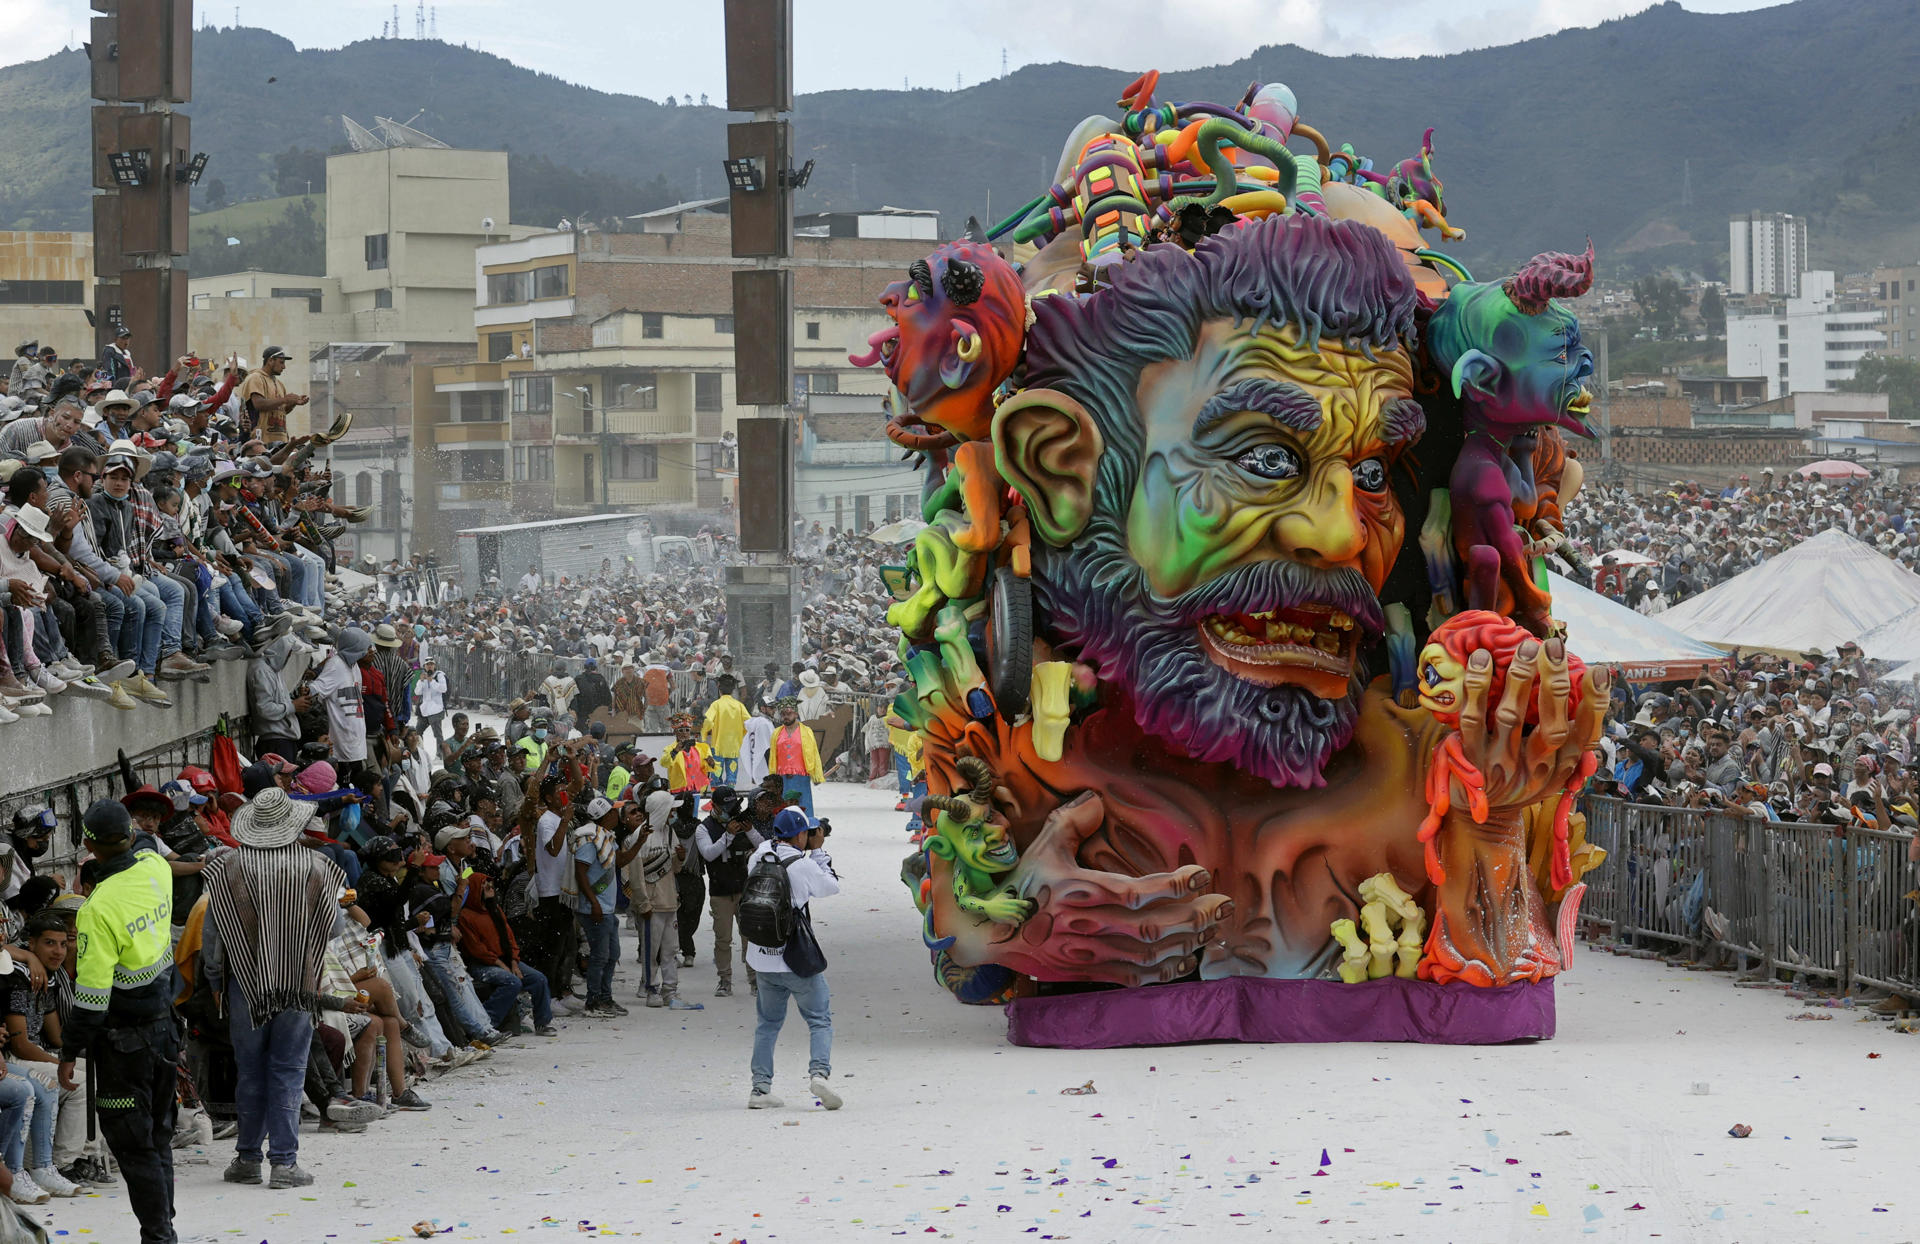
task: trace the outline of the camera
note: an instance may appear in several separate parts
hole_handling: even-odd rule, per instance
[[[816,820],[816,828],[823,838],[830,837],[833,831],[829,818],[821,817]]]

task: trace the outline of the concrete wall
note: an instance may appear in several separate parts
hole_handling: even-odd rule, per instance
[[[94,334],[86,320],[85,309],[90,306],[93,293],[92,236],[88,232],[0,231],[0,281],[40,280],[81,282],[84,302],[77,304],[0,304],[0,361],[11,367],[14,346],[30,338],[55,347],[63,359],[97,357]]]
[[[4,749],[6,764],[0,771],[0,812],[26,795],[116,765],[116,753],[123,748],[132,757],[167,746],[212,728],[224,712],[239,720],[247,715],[245,661],[213,662],[211,681],[204,684],[190,681],[163,684],[175,705],[169,710],[138,704],[132,712],[115,709],[105,702],[62,695],[53,699],[53,717],[28,718],[0,728],[0,749]],[[195,762],[204,765],[209,758],[202,753]],[[56,806],[64,821],[69,809]]]

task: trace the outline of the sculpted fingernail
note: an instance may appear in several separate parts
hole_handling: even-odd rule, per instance
[[[1492,663],[1491,655],[1486,650],[1477,650],[1470,655],[1468,664],[1471,669],[1478,671],[1483,671],[1489,669]]]
[[[1190,879],[1188,888],[1190,893],[1199,893],[1209,888],[1211,884],[1211,876],[1204,868]]]

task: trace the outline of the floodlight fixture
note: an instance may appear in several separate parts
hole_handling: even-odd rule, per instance
[[[815,164],[814,159],[809,159],[802,167],[797,170],[790,168],[783,174],[783,181],[789,189],[797,190],[802,188],[808,183]]]
[[[731,157],[722,161],[731,190],[749,193],[761,191],[765,186],[764,161],[758,157]]]
[[[125,188],[137,188],[145,185],[150,167],[150,156],[146,150],[112,151],[107,156],[113,178],[118,185]]]
[[[206,152],[197,152],[188,162],[175,166],[175,181],[182,184],[194,185],[199,183],[207,165],[209,157]]]

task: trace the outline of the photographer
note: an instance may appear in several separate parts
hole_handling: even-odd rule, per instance
[[[737,924],[740,896],[745,885],[748,859],[766,839],[774,816],[780,811],[780,800],[763,791],[750,801],[724,786],[713,790],[713,813],[701,824],[694,843],[707,868],[713,926],[713,957],[718,979],[715,997],[732,997],[732,935]],[[747,969],[750,988],[757,990],[757,976],[750,964]]]
[[[795,934],[781,950],[750,943],[745,958],[758,975],[757,998],[758,1019],[750,1064],[752,1088],[748,1105],[752,1109],[776,1108],[784,1104],[772,1092],[774,1048],[786,1015],[790,996],[810,1029],[809,1090],[829,1110],[839,1109],[843,1099],[830,1087],[832,1033],[829,992],[823,962],[807,975],[796,973],[788,960],[797,940],[817,949],[811,930],[810,900],[839,893],[841,885],[823,845],[830,827],[814,821],[797,808],[785,808],[773,819],[772,840],[756,849],[749,861],[749,874],[767,856],[784,867]]]
[[[643,978],[637,995],[649,1006],[683,1010],[696,1008],[677,997],[679,960],[677,927],[680,903],[678,874],[690,850],[676,826],[679,801],[670,793],[656,786],[638,808],[644,814],[635,841],[637,855],[627,869],[633,917],[638,934]]]

